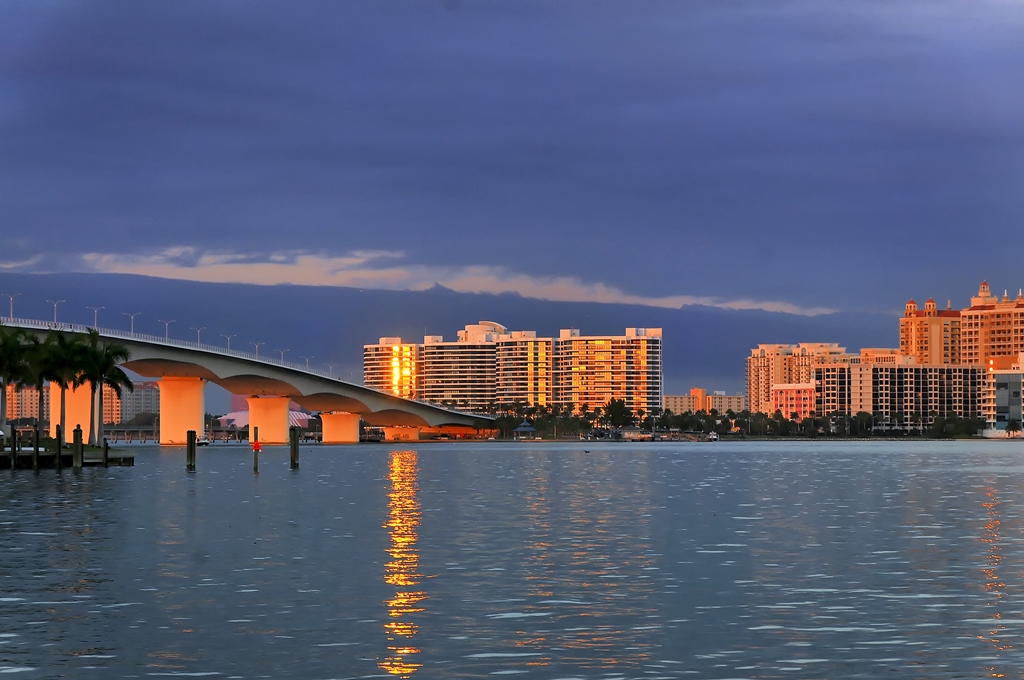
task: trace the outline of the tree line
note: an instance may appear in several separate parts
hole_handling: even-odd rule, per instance
[[[0,325],[0,430],[7,434],[7,388],[10,384],[17,391],[23,387],[35,387],[38,392],[38,410],[37,429],[40,425],[44,408],[44,385],[51,382],[60,388],[60,429],[62,438],[66,438],[66,390],[88,384],[91,388],[89,445],[94,445],[102,441],[103,419],[103,386],[109,386],[120,398],[123,388],[134,390],[132,382],[120,365],[129,359],[129,350],[122,344],[104,341],[96,329],[90,329],[87,334],[69,334],[52,331],[43,336]]]
[[[853,415],[837,412],[800,418],[794,413],[787,417],[779,410],[772,414],[727,411],[721,414],[716,410],[679,413],[666,409],[630,410],[624,400],[611,399],[604,406],[591,409],[588,405],[529,405],[518,403],[493,405],[489,410],[495,417],[495,427],[504,437],[511,437],[513,430],[526,420],[542,435],[553,436],[573,436],[601,430],[636,426],[645,431],[664,432],[675,430],[682,432],[745,436],[863,437],[880,436],[918,436],[934,438],[947,438],[973,435],[985,426],[985,421],[977,415],[940,417],[938,413],[922,414],[894,413],[890,418],[879,412],[859,412]]]

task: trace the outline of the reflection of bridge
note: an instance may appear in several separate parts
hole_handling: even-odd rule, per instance
[[[404,399],[348,383],[303,366],[209,345],[101,328],[99,332],[103,338],[116,340],[128,348],[131,357],[124,367],[146,377],[160,377],[160,444],[184,444],[187,430],[204,431],[204,387],[207,381],[217,384],[234,394],[249,395],[250,425],[259,427],[260,440],[269,443],[282,443],[288,441],[288,411],[290,400],[309,410],[321,412],[324,443],[354,443],[359,441],[359,420],[378,426],[402,426],[419,427],[449,425],[477,426],[490,422],[491,418],[447,410],[430,404]],[[51,331],[85,334],[88,326],[21,319],[3,319],[6,325],[41,335]],[[90,390],[86,387],[67,394],[68,428],[79,421],[85,428],[88,421]],[[80,402],[84,402],[85,418],[73,419],[71,412],[82,413]]]

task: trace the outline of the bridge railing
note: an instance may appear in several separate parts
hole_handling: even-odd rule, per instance
[[[139,341],[171,347],[195,350],[277,366],[347,384],[340,378],[332,375],[329,371],[308,367],[304,364],[284,361],[264,356],[258,356],[254,353],[231,349],[225,347],[175,339],[167,337],[108,328],[99,327],[95,329],[104,337]],[[2,317],[0,321],[9,326],[30,329],[86,333],[94,328],[88,325],[59,322],[52,322],[33,319]],[[412,399],[406,400],[437,408],[438,404]],[[443,407],[447,410],[469,416],[478,415],[447,407]],[[364,387],[381,394],[392,396],[389,392],[368,387]]]

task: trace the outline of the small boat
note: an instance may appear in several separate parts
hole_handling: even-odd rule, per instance
[[[196,438],[196,446],[206,446],[211,444],[210,438],[206,435],[201,435]]]
[[[707,437],[707,441],[712,442],[714,442],[719,440],[718,434],[715,432],[710,432]]]

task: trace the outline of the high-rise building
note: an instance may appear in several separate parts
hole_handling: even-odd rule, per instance
[[[1024,352],[1024,293],[1011,300],[1006,291],[1001,299],[993,296],[987,282],[982,282],[977,295],[971,298],[971,307],[960,312],[960,360],[964,365],[987,366],[991,357],[1012,357]]]
[[[815,383],[813,381],[802,383],[790,383],[776,384],[772,386],[772,414],[780,411],[784,418],[791,418],[799,420],[810,417],[815,413]]]
[[[631,410],[650,412],[662,407],[661,329],[628,328],[623,336],[581,336],[577,329],[562,329],[559,339],[538,337],[534,331],[510,331],[498,323],[483,321],[460,330],[456,342],[445,342],[443,336],[426,336],[420,345],[405,344],[400,338],[381,338],[377,344],[364,346],[364,385],[394,394],[397,384],[403,396],[477,412],[487,412],[516,403],[529,406],[602,407],[611,399],[622,399]]]
[[[454,342],[445,342],[442,336],[425,336],[423,344],[419,348],[419,383],[418,396],[420,400],[451,406],[460,410],[475,412],[487,412],[495,409],[496,403],[496,344],[500,336],[508,334],[505,327],[493,322],[482,321],[478,324],[468,325],[458,333],[458,339]]]
[[[135,383],[133,392],[123,388],[122,392],[120,420],[110,422],[128,422],[141,413],[147,413],[160,414],[160,400],[159,381],[140,381]]]
[[[903,354],[914,357],[917,363],[923,365],[960,364],[960,337],[961,311],[951,309],[950,303],[945,310],[938,310],[935,300],[930,298],[926,301],[924,310],[919,309],[913,298],[906,304],[904,317],[900,319],[900,349]]]
[[[377,345],[364,345],[363,378],[365,386],[400,397],[409,399],[416,398],[418,346],[411,343],[404,343],[400,337],[381,337]]]
[[[519,403],[529,406],[551,406],[554,385],[553,374],[553,340],[549,338],[537,338],[535,331],[516,331],[500,336],[496,343],[496,401],[499,406]]]
[[[24,419],[39,419],[39,392],[35,387],[25,386],[15,390],[14,384],[5,386],[6,392],[6,415],[9,422]],[[42,420],[49,422],[49,400],[44,389],[43,409]]]
[[[814,380],[814,368],[818,365],[847,363],[859,355],[846,354],[846,349],[835,343],[801,343],[796,345],[788,344],[759,344],[747,359],[747,397],[750,411],[770,414],[775,412],[772,390],[774,385],[789,384],[804,384]]]
[[[577,329],[562,329],[554,344],[555,404],[577,410],[585,405],[591,409],[602,407],[611,399],[623,400],[634,413],[641,409],[648,413],[662,408],[663,401],[662,382],[662,328],[627,328],[625,336],[581,336]]]
[[[746,400],[743,394],[729,395],[721,391],[716,391],[709,395],[703,388],[693,387],[687,395],[664,395],[664,408],[676,414],[689,412],[694,413],[701,411],[709,413],[713,410],[723,414],[731,410],[735,413],[739,413],[746,409]]]

